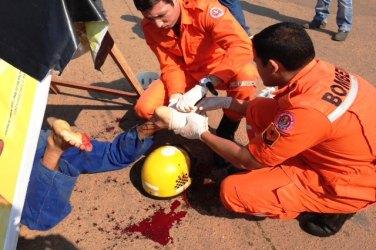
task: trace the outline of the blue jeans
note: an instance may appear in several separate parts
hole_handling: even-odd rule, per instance
[[[21,223],[34,230],[48,230],[56,225],[66,217],[70,213],[72,209],[69,201],[76,182],[78,177],[82,173],[94,173],[117,170],[127,167],[147,151],[153,145],[153,137],[146,138],[142,141],[138,138],[138,134],[135,128],[132,129],[117,136],[112,143],[92,140],[93,148],[92,152],[85,152],[81,151],[76,148],[71,148],[65,151],[59,162],[59,171],[54,171],[47,168],[41,163],[46,147],[48,137],[51,131],[41,131],[36,152],[28,187],[24,206],[21,218]]]
[[[247,26],[243,12],[240,4],[238,0],[219,0],[219,2],[223,5],[228,8],[231,13],[243,28],[247,33],[249,35],[251,35],[250,28],[251,27]]]
[[[339,29],[337,30],[342,31],[350,31],[352,27],[352,18],[353,14],[352,7],[352,0],[338,0],[338,6],[336,18],[336,22]],[[331,3],[331,0],[318,0],[315,8],[316,14],[314,18],[314,20],[315,20],[322,23],[322,22],[327,23],[328,16]]]

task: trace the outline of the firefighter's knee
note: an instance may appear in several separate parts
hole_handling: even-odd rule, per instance
[[[150,105],[149,106],[147,102],[142,102],[138,101],[135,106],[134,109],[137,115],[141,118],[143,118],[149,120],[153,115],[155,110],[155,106]]]

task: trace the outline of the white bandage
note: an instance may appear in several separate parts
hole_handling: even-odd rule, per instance
[[[173,108],[170,108],[170,115],[169,130],[174,130],[179,129],[185,127],[187,122],[187,118],[186,118],[189,113],[184,113],[180,112]]]

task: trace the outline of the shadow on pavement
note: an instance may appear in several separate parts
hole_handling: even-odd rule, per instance
[[[306,22],[306,20],[304,20],[297,18],[281,14],[281,13],[274,9],[271,9],[263,6],[252,4],[248,2],[242,1],[241,3],[243,11],[246,11],[252,14],[270,18],[276,20],[280,22],[292,22],[300,24],[302,24]]]
[[[132,29],[133,33],[137,34],[141,39],[144,39],[144,35],[140,24],[141,24],[142,19],[138,17],[131,15],[122,15],[121,18],[122,19],[126,21],[135,23],[134,26],[130,29]]]
[[[112,81],[113,82],[96,82],[91,84],[92,86],[99,87],[107,88],[113,90],[118,90],[128,92],[133,94],[137,93],[135,91],[130,84],[125,78],[120,78],[120,79]],[[118,98],[119,96],[111,94],[108,94],[96,91],[88,90],[89,93],[91,97],[95,99],[106,100],[110,100]],[[123,97],[126,101],[134,103],[136,102],[138,97],[126,96],[128,97]]]
[[[21,250],[40,249],[55,249],[74,250],[78,250],[78,248],[71,242],[66,239],[60,235],[50,235],[46,236],[39,236],[35,238],[31,239],[26,239],[22,237],[20,237],[18,241],[17,250]]]
[[[311,21],[312,20],[305,20],[298,18],[282,14],[276,10],[265,7],[258,5],[252,4],[248,2],[242,1],[241,3],[243,11],[246,11],[254,15],[257,15],[274,19],[279,22],[288,22],[295,23],[301,25]],[[325,33],[331,36],[336,33],[335,32],[325,29],[316,29],[316,31],[323,33]],[[312,7],[312,16],[313,18],[314,10],[314,4]],[[299,1],[298,4],[302,4]]]

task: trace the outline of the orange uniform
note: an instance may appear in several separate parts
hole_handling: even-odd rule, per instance
[[[246,116],[248,137],[250,138],[249,151],[259,162],[266,164],[264,168],[226,178],[222,184],[221,197],[226,207],[237,212],[283,218],[293,218],[303,211],[325,213],[353,213],[375,202],[376,195],[376,112],[372,107],[376,107],[376,88],[365,80],[331,64],[315,59],[302,70],[284,87],[275,92],[275,99],[257,98],[249,104]]]
[[[248,100],[253,97],[256,91],[255,83],[259,77],[256,69],[252,62],[253,57],[251,43],[246,33],[229,11],[218,2],[214,0],[207,1],[203,0],[189,0],[180,2],[181,8],[181,15],[180,34],[176,34],[173,29],[159,29],[147,19],[142,20],[142,25],[146,41],[159,60],[161,71],[161,79],[157,80],[150,85],[140,97],[135,107],[136,113],[141,117],[149,119],[153,114],[156,107],[168,104],[169,97],[173,94],[186,92],[197,84],[200,79],[209,75],[214,75],[223,80],[225,84],[216,88],[226,90],[228,95],[243,100]],[[228,117],[239,121],[242,115],[227,111]]]

